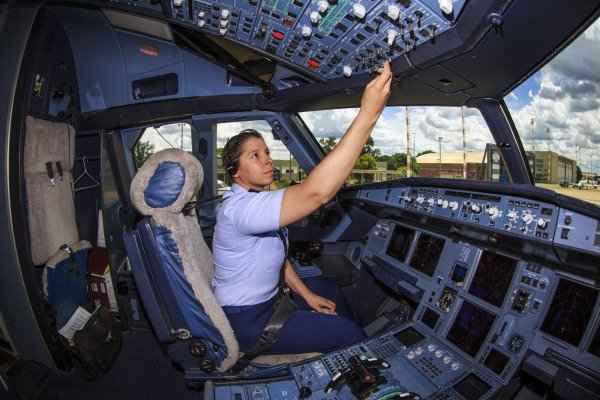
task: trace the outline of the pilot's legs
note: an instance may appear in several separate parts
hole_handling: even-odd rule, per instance
[[[311,311],[307,304],[296,296],[295,300],[300,309],[293,314],[279,332],[279,339],[267,353],[278,354],[316,352],[325,352],[335,348],[347,346],[362,340],[366,337],[358,324],[349,317],[350,313],[341,292],[333,280],[319,277],[304,280],[305,284],[316,293],[336,302],[337,315],[329,315]],[[234,330],[242,351],[249,351],[254,345],[273,312],[274,298],[266,302],[252,306],[232,307],[223,307]]]

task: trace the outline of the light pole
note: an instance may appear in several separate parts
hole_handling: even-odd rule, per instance
[[[467,180],[467,168],[466,149],[466,132],[465,128],[464,111],[464,107],[461,107],[461,116],[462,126],[463,154],[463,179]]]
[[[530,141],[531,140],[532,151],[535,151],[535,146],[534,131],[535,119],[533,116],[530,121],[531,127]]]
[[[439,136],[441,137],[438,137],[439,147],[439,176],[437,177],[441,178],[442,176],[442,143],[443,137]]]
[[[411,172],[412,164],[410,148],[410,139],[409,118],[408,108],[406,105],[405,109],[406,119],[406,174],[407,178],[412,176],[412,170]]]

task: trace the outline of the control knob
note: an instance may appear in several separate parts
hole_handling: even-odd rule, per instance
[[[400,13],[400,8],[396,5],[388,5],[386,12],[387,16],[393,21],[398,20]]]
[[[222,8],[220,15],[222,19],[226,19],[229,18],[230,14],[230,12],[229,10],[224,8],[223,10]]]
[[[228,30],[227,28],[221,28],[220,27],[219,32],[222,36],[226,35],[226,34]]]
[[[366,10],[365,6],[359,3],[355,3],[352,7],[352,12],[355,18],[362,19],[366,16]]]
[[[442,208],[448,208],[449,204],[449,201],[447,200],[443,200],[442,204]]]
[[[439,199],[437,200],[437,204],[439,207],[443,206],[444,202],[444,200],[443,199]]]
[[[451,365],[451,369],[454,371],[458,370],[460,366],[461,365],[457,362],[453,362]]]
[[[220,20],[220,27],[225,28],[228,26],[229,22],[228,20]]]
[[[322,18],[320,13],[316,11],[312,11],[310,14],[310,21],[315,25],[319,23],[321,19]]]
[[[508,211],[507,216],[510,221],[516,221],[518,217],[518,213],[513,209]]]
[[[173,0],[173,5],[176,7],[181,7],[183,5],[185,0]]]
[[[419,204],[423,204],[425,202],[425,198],[422,196],[418,196],[416,200],[417,203]]]
[[[438,3],[440,8],[444,14],[451,15],[453,12],[453,1],[451,0],[438,0]]]
[[[429,206],[433,207],[435,204],[435,199],[433,198],[429,198],[427,201],[429,205]]]
[[[488,210],[488,215],[489,215],[491,219],[495,219],[500,216],[500,212],[498,208],[496,207],[490,207]]]
[[[449,356],[444,356],[443,359],[443,363],[445,364],[449,364],[452,360],[453,359]]]
[[[481,208],[479,204],[475,204],[475,203],[471,205],[471,210],[472,212],[477,214],[481,212]]]
[[[318,10],[320,13],[324,13],[328,10],[329,6],[329,4],[327,0],[319,0],[318,4],[317,2]]]
[[[534,218],[534,217],[531,213],[527,212],[524,212],[521,218],[523,222],[527,225],[531,224],[533,222]]]
[[[542,218],[539,218],[537,221],[537,227],[542,230],[546,229],[548,225],[548,221]]]
[[[458,202],[454,201],[450,201],[452,202],[449,202],[449,206],[452,211],[454,211],[458,210],[459,206]]]
[[[301,33],[303,37],[308,38],[312,35],[312,29],[310,26],[304,25],[303,25],[301,29]]]

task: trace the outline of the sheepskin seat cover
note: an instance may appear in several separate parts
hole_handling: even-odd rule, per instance
[[[199,161],[189,153],[178,149],[168,149],[156,153],[149,157],[137,173],[132,182],[130,193],[133,204],[141,214],[151,217],[157,226],[153,233],[160,252],[162,266],[169,277],[170,283],[176,287],[177,301],[194,337],[203,337],[219,344],[225,343],[227,353],[222,362],[217,367],[219,371],[225,371],[234,365],[239,357],[239,346],[228,320],[213,294],[210,284],[214,274],[214,267],[211,253],[203,238],[201,230],[194,212],[185,215],[182,211],[185,205],[195,198],[203,182],[203,170]]]
[[[25,122],[26,130],[24,150],[24,170],[27,199],[27,207],[30,238],[30,245],[32,260],[35,265],[42,265],[65,244],[77,243],[79,239],[75,215],[75,208],[72,184],[72,170],[74,161],[75,141],[75,132],[73,127],[65,123],[49,121],[27,116]],[[47,171],[48,162],[53,172],[54,178],[52,182]],[[59,169],[58,164],[62,170],[62,177]]]

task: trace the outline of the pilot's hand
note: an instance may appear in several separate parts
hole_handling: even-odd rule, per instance
[[[314,310],[321,313],[333,315],[337,315],[335,311],[336,309],[336,304],[332,301],[318,295],[314,293],[310,293],[305,299],[306,303]]]
[[[392,73],[389,61],[386,61],[380,70],[379,75],[369,82],[366,87],[362,96],[361,103],[361,111],[371,116],[377,117],[380,115],[384,108],[391,92]]]

